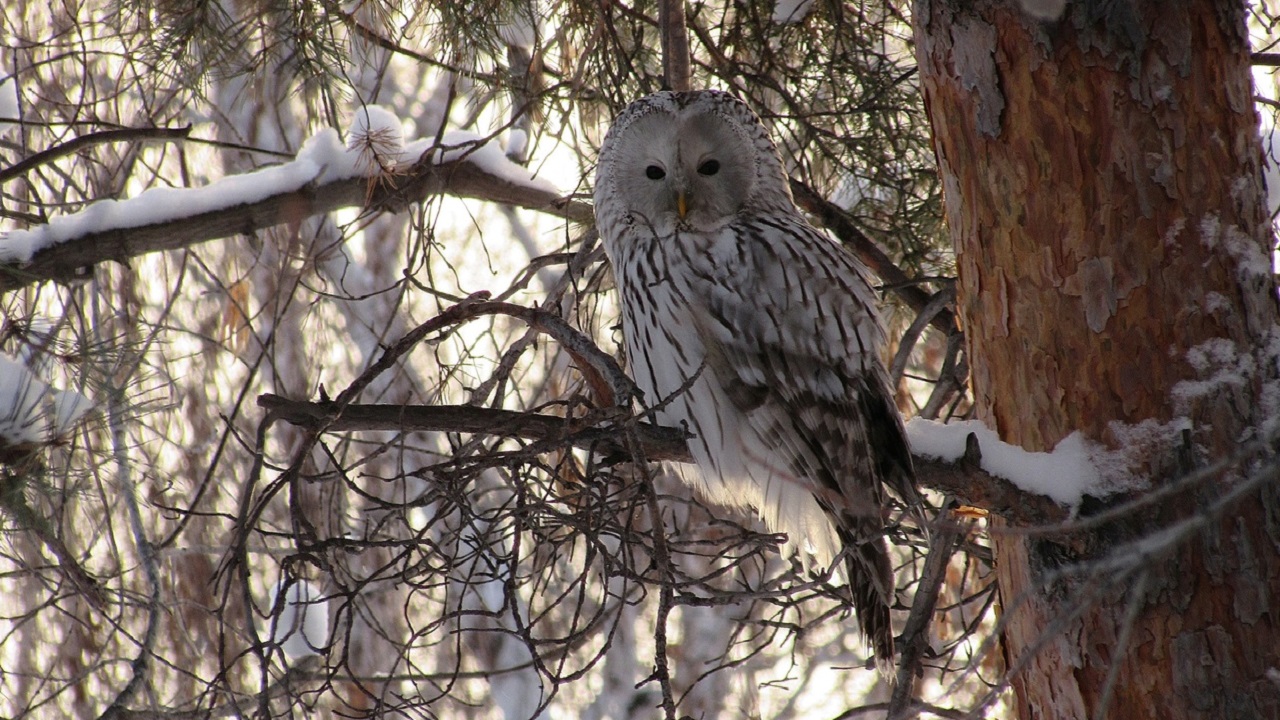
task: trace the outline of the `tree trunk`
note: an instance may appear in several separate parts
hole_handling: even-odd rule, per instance
[[[1104,482],[1130,482],[1130,499],[1199,467],[1236,455],[1267,431],[1276,414],[1276,309],[1243,2],[1071,1],[1061,19],[1039,23],[1014,2],[987,0],[919,0],[913,17],[920,70],[959,268],[958,306],[968,340],[976,414],[1007,441],[1031,451],[1047,451],[1074,431],[1108,449]],[[1227,508],[1213,506],[1252,469],[1240,462],[1188,491],[1087,533],[1041,539],[994,534],[1003,605],[1003,637],[1021,718],[1280,718],[1280,690],[1264,674],[1280,664],[1280,566],[1277,492],[1270,484]],[[1195,516],[1207,521],[1193,533],[1171,532],[1139,544],[1136,540]],[[1102,505],[1087,498],[1083,513]]]

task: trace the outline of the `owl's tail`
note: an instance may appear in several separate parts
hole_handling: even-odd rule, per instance
[[[845,518],[837,527],[837,533],[847,550],[846,562],[851,600],[862,632],[872,649],[878,666],[891,679],[894,660],[894,633],[890,617],[890,608],[894,601],[895,587],[886,541],[880,527],[869,518]]]

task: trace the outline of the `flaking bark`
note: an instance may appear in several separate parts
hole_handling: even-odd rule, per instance
[[[1037,23],[1012,2],[917,2],[914,20],[920,69],[959,267],[959,311],[969,344],[976,414],[1008,441],[1033,451],[1046,451],[1074,431],[1123,454],[1133,478],[1158,486],[1211,461],[1232,456],[1263,427],[1266,386],[1274,381],[1274,359],[1265,352],[1277,322],[1257,134],[1243,5],[1233,2],[1164,3],[1152,0],[1122,3],[1073,2],[1060,20]],[[1188,542],[1149,543],[1149,557],[1117,558],[1112,551],[1195,513],[1250,469],[1245,460],[1234,468],[1147,513],[1063,540],[994,536],[1005,615],[1003,637],[1022,718],[1255,718],[1280,716],[1280,692],[1263,674],[1278,663],[1280,632],[1272,599],[1280,588],[1276,530],[1265,523],[1276,511],[1274,487],[1253,495]],[[1156,430],[1139,439],[1134,427]]]

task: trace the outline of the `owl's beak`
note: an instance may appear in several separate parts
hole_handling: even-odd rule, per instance
[[[686,217],[688,210],[688,205],[685,193],[682,191],[677,193],[677,209],[679,217],[682,221]]]

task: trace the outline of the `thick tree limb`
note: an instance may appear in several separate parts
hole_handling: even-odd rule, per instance
[[[340,410],[338,403],[298,401],[267,393],[258,397],[258,405],[283,420],[307,429],[340,432],[369,431],[446,431],[520,438],[533,441],[556,441],[608,455],[630,457],[624,435],[614,425],[582,426],[581,421],[539,414],[466,406],[408,406],[384,404],[350,404]],[[920,485],[954,496],[960,503],[999,514],[1015,526],[1034,526],[1060,523],[1068,518],[1068,510],[1044,496],[1023,491],[1004,479],[992,476],[966,463],[949,463],[916,455],[915,465]],[[646,460],[692,462],[682,430],[640,422],[633,425]]]
[[[1046,496],[1022,490],[1006,479],[991,475],[981,469],[921,456],[914,456],[914,463],[919,485],[952,495],[962,504],[981,509],[1004,518],[1013,526],[1028,527],[1061,524],[1069,518],[1069,510]]]
[[[445,194],[484,200],[547,212],[576,222],[591,223],[592,211],[588,204],[562,198],[553,193],[511,182],[464,159],[440,164],[420,162],[404,175],[375,178],[352,178],[317,184],[273,195],[256,202],[231,206],[183,218],[137,227],[94,232],[45,249],[24,265],[0,264],[0,293],[45,280],[71,281],[83,275],[82,268],[108,261],[125,262],[144,253],[190,247],[199,243],[240,234],[247,234],[282,224],[297,223],[309,217],[348,207],[361,207],[372,210],[399,210],[433,195]]]

